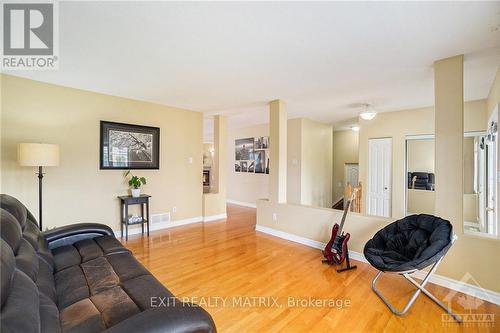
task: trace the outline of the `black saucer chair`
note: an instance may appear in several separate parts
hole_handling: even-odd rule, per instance
[[[382,300],[394,314],[401,316],[407,312],[421,291],[441,307],[457,321],[462,322],[461,318],[428,291],[425,286],[451,246],[457,238],[453,233],[451,222],[431,215],[422,214],[408,216],[392,223],[377,232],[373,238],[367,242],[364,248],[364,254],[369,263],[379,271],[372,282],[372,289]],[[398,311],[382,294],[375,285],[383,273],[393,273],[402,275],[417,288],[402,310]],[[423,280],[419,284],[410,274],[433,265]]]

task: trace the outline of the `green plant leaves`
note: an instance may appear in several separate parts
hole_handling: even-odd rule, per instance
[[[146,185],[147,182],[145,177],[141,177],[135,176],[132,174],[131,174],[130,170],[128,170],[124,173],[124,177],[126,177],[130,175],[131,177],[128,182],[129,186],[133,186],[136,189],[140,188],[142,184],[143,185]]]

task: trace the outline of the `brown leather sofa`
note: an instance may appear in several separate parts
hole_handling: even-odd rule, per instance
[[[133,256],[114,236],[111,228],[100,224],[76,224],[40,233],[36,220],[23,204],[13,197],[2,194],[0,200],[1,265],[0,269],[1,285],[0,332],[39,333],[73,332],[89,333],[100,332],[139,332],[143,333],[162,332],[216,332],[215,324],[209,314],[203,309],[192,304],[182,303],[138,262]]]

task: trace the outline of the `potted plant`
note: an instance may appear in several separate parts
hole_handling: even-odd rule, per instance
[[[130,179],[129,179],[128,183],[131,188],[132,197],[139,197],[141,189],[139,188],[143,185],[146,185],[146,178],[144,177],[139,177],[132,174],[131,174],[130,170],[127,170],[124,175],[124,179],[130,175]]]

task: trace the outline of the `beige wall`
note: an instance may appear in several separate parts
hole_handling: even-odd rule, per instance
[[[332,203],[332,138],[332,126],[304,118],[296,118],[288,120],[287,147],[287,202],[291,203],[309,205],[323,207],[331,207]]]
[[[341,220],[343,212],[338,210],[301,205],[289,204],[275,204],[267,200],[259,200],[257,203],[257,225],[282,231],[324,243],[328,242],[333,224],[337,223]],[[380,228],[393,221],[388,219],[364,216],[358,213],[349,213],[346,219],[345,225],[346,229],[351,235],[349,242],[349,249],[361,253],[363,252],[364,245]],[[277,221],[273,221],[272,216],[275,212],[277,216]],[[321,254],[318,250],[318,260],[321,260]]]
[[[288,116],[286,103],[282,100],[274,100],[269,103],[269,124],[270,142],[269,151],[270,159],[269,184],[269,199],[275,202],[283,203],[286,202],[287,190],[287,122]]]
[[[408,168],[408,172],[421,172],[434,173],[434,154],[435,148],[434,139],[425,140],[423,139],[416,140],[408,140],[407,148]]]
[[[123,170],[99,170],[99,121],[104,120],[161,127],[160,170],[137,170],[133,172],[147,178],[148,183],[142,190],[151,195],[151,214],[171,212],[173,220],[178,220],[202,216],[202,114],[171,107],[101,94],[2,75],[2,100],[1,149],[2,191],[18,198],[37,216],[37,181],[34,168],[17,166],[16,145],[21,142],[39,142],[60,144],[60,166],[47,168],[44,180],[44,225],[48,227],[60,226],[80,222],[96,222],[106,224],[119,231],[119,205],[116,196],[128,193],[128,187],[123,178]],[[175,205],[177,213],[171,211]]]
[[[360,119],[359,146],[360,181],[367,185],[368,172],[367,168],[368,160],[368,139],[377,138],[391,137],[393,146],[392,151],[393,162],[392,165],[392,217],[399,218],[405,216],[405,188],[407,175],[405,173],[405,146],[406,136],[413,135],[419,135],[434,134],[434,107],[423,108],[392,112],[382,113],[378,114],[374,119],[367,121]],[[464,103],[464,131],[468,132],[485,130],[486,122],[486,100],[478,100]],[[366,194],[363,199],[362,212],[366,213]]]
[[[359,150],[358,146],[359,142],[359,133],[351,130],[344,130],[342,131],[334,131],[333,134],[333,196],[333,203],[334,203],[344,196],[345,172],[344,167],[346,163],[358,163],[359,154]]]
[[[488,119],[491,114],[496,106],[500,103],[500,66],[497,70],[496,76],[489,93],[487,101]]]
[[[245,138],[265,136],[269,136],[269,124],[263,124],[242,128],[235,128],[228,131],[227,150],[227,199],[256,205],[257,199],[265,198],[269,198],[269,175],[265,174],[256,174],[235,172],[234,166],[235,162],[235,140]]]
[[[300,204],[301,202],[301,171],[302,149],[302,118],[288,119],[287,150],[287,203]]]
[[[422,213],[434,215],[435,213],[435,191],[431,191],[415,189],[408,189],[407,195],[408,197],[408,205],[407,209],[409,214],[422,214]]]
[[[463,216],[464,221],[478,223],[479,221],[478,203],[479,201],[478,194],[464,194],[463,199],[463,210],[464,218]]]
[[[473,194],[474,192],[474,141],[475,137],[464,137],[463,146],[464,176],[464,194]]]
[[[330,208],[332,200],[332,130],[331,126],[303,118],[287,119],[287,202],[299,204],[305,204]],[[228,164],[228,199],[246,203],[255,204],[258,199],[269,198],[269,175],[240,173],[234,171],[235,158],[234,153],[234,145],[236,139],[269,135],[269,124],[263,124],[249,127],[232,129],[229,133],[228,148],[229,153]],[[271,159],[271,168],[273,163]]]
[[[302,126],[302,136],[301,181],[301,203],[305,205],[324,207],[332,207],[332,149],[333,133],[332,126],[307,119],[303,119]]]

